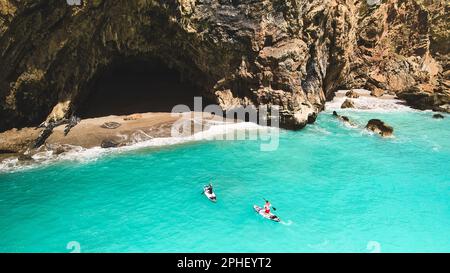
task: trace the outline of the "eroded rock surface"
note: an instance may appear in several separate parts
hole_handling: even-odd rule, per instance
[[[92,91],[92,84],[99,73],[115,63],[132,58],[147,60],[157,59],[180,72],[182,78],[194,82],[205,96],[215,101],[226,111],[238,106],[280,105],[281,125],[286,128],[298,129],[315,120],[317,113],[323,109],[325,98],[331,98],[338,88],[378,88],[400,94],[412,105],[420,108],[442,110],[449,98],[449,5],[447,1],[406,0],[366,1],[308,0],[149,0],[83,1],[82,6],[68,6],[65,0],[1,0],[0,8],[0,130],[39,124],[45,120],[69,118],[84,104]]]
[[[351,91],[346,92],[345,96],[349,98],[359,98],[359,94],[353,90],[349,90]]]
[[[450,2],[443,0],[388,0],[377,3],[367,4],[362,0],[358,7],[357,44],[355,54],[351,56],[350,66],[350,75],[345,80],[345,85],[349,87],[362,87],[372,91],[373,96],[381,96],[383,91],[397,94],[399,98],[406,100],[409,105],[421,109],[434,109],[440,111],[448,111],[442,105],[448,104],[450,96],[449,60],[450,38]]]
[[[349,108],[355,108],[354,102],[350,99],[346,99],[341,106],[342,109]]]

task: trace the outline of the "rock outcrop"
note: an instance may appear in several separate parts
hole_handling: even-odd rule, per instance
[[[339,115],[336,111],[333,111],[333,116],[334,116],[346,124],[350,126],[354,127],[357,125],[353,122],[346,116]]]
[[[21,161],[32,161],[33,159],[31,155],[27,154],[19,154],[18,156],[18,160]]]
[[[1,0],[0,5],[0,115],[0,131],[12,128],[36,125],[46,120],[70,118],[85,104],[92,90],[92,84],[102,71],[127,59],[158,60],[179,72],[182,78],[193,82],[205,96],[216,102],[225,110],[240,106],[276,105],[280,107],[281,127],[298,129],[313,121],[323,108],[326,97],[330,99],[338,88],[377,88],[402,94],[411,105],[420,100],[419,107],[438,109],[449,101],[448,32],[449,9],[447,1],[409,0],[365,1],[347,0],[282,0],[149,0],[83,1],[81,6],[71,6],[61,0]],[[430,97],[423,98],[422,85],[430,86]]]
[[[115,148],[121,146],[121,143],[111,139],[105,139],[107,140],[103,140],[101,144],[101,148]]]
[[[48,145],[47,149],[53,151],[53,152],[54,155],[58,155],[72,151],[75,149],[74,146],[68,145]]]
[[[350,75],[344,81],[347,88],[360,87],[371,90],[373,95],[378,96],[382,94],[381,89],[389,93],[395,93],[413,107],[421,109],[433,109],[439,111],[447,111],[444,105],[449,103],[450,95],[449,47],[450,33],[450,2],[443,0],[388,0],[375,2],[361,1],[358,7],[357,41],[356,52],[351,56],[350,67]]]
[[[41,132],[41,129],[28,128],[24,128],[19,130],[15,129],[10,130],[0,134],[0,153],[21,153],[26,152],[26,150],[34,145],[34,140],[38,138]]]
[[[370,95],[375,97],[379,97],[383,96],[384,92],[385,91],[379,88],[373,88],[375,89],[371,90]]]
[[[365,128],[376,133],[383,137],[388,137],[392,136],[394,129],[393,127],[388,125],[382,121],[378,119],[373,119],[369,120]]]
[[[354,102],[352,100],[348,99],[346,99],[341,106],[342,109],[349,108],[355,108]]]
[[[359,94],[353,90],[349,90],[351,91],[346,92],[345,96],[349,98],[359,98]]]

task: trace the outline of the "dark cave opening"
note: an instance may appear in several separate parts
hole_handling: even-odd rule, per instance
[[[190,109],[194,110],[194,97],[203,97],[203,108],[208,102],[202,95],[201,88],[193,82],[188,79],[182,79],[182,76],[176,69],[170,68],[157,59],[147,60],[133,60],[117,61],[99,73],[95,78],[86,92],[87,96],[83,100],[76,114],[82,118],[91,118],[112,115],[127,115],[135,113],[154,112],[170,112],[175,105],[182,104],[187,105]]]

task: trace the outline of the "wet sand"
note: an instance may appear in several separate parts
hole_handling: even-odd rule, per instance
[[[51,145],[54,144],[68,144],[85,148],[100,146],[103,140],[112,140],[121,141],[137,132],[142,132],[152,138],[159,137],[170,137],[171,126],[181,117],[179,116],[173,116],[169,113],[144,113],[142,114],[137,114],[142,117],[135,120],[125,120],[126,116],[110,116],[85,119],[71,129],[67,136],[64,136],[64,131],[65,125],[62,125],[55,128],[52,135],[47,139],[46,143]],[[116,122],[121,125],[115,129],[109,129],[100,127],[107,122]]]
[[[59,147],[66,145],[75,146],[86,148],[99,147],[105,140],[115,142],[122,146],[154,138],[160,138],[171,137],[172,126],[177,122],[193,122],[195,114],[197,122],[200,122],[205,129],[207,125],[207,120],[224,121],[222,117],[215,116],[208,113],[195,113],[194,112],[181,114],[163,113],[147,113],[119,116],[113,115],[109,116],[85,119],[81,120],[76,126],[71,129],[67,136],[64,136],[64,130],[66,125],[61,125],[55,128],[52,133],[43,146],[50,149],[55,150]],[[19,130],[15,129],[9,130],[0,134],[0,161],[6,158],[28,151],[35,151],[30,148],[43,129],[39,128],[24,128]],[[108,122],[114,122],[121,125],[114,129],[103,128],[102,125]],[[183,132],[184,135],[189,135],[193,132]]]

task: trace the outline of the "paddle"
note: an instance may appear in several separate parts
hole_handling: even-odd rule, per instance
[[[276,208],[272,206],[273,210],[276,211],[277,209]],[[264,198],[262,199],[267,202],[268,200]]]

